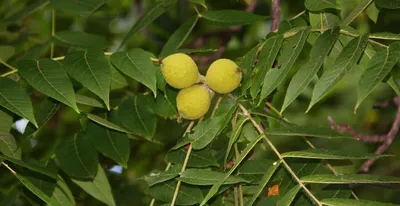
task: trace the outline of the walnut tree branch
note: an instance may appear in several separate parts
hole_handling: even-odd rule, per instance
[[[400,96],[393,98],[392,102],[397,106],[397,110],[396,114],[395,119],[392,124],[392,126],[388,133],[384,135],[367,136],[359,133],[346,124],[338,125],[335,123],[331,117],[327,117],[332,129],[338,132],[346,132],[350,134],[354,137],[362,141],[369,142],[384,142],[377,149],[375,153],[378,154],[383,154],[389,147],[392,143],[395,137],[398,133],[400,126]],[[359,171],[359,172],[363,173],[368,172],[370,168],[376,160],[376,158],[372,158],[364,162]],[[379,107],[387,107],[389,104],[386,102],[377,106]]]

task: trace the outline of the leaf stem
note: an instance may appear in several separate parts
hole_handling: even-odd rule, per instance
[[[271,104],[267,102],[267,106],[273,111],[279,115],[284,120],[289,123],[291,123],[287,118],[282,116],[280,112]],[[331,170],[334,175],[337,175],[337,173],[336,171],[329,162],[327,162],[327,160],[325,165],[329,168],[327,169]],[[303,138],[308,145],[312,148],[314,149],[316,148],[307,137],[303,136]],[[355,193],[351,190],[352,196],[356,199],[358,200],[359,199]]]
[[[1,164],[5,166],[6,168],[10,170],[13,175],[16,175],[17,174],[13,169],[8,166],[9,165],[3,162]]]
[[[0,58],[0,63],[1,63],[8,68],[14,71],[18,70],[17,69],[6,62],[1,59]]]
[[[238,193],[240,206],[244,206],[243,193],[242,186],[239,182],[238,189]],[[237,143],[235,143],[234,146],[235,153],[236,159],[237,160],[239,159],[240,153],[238,149]]]
[[[322,204],[311,192],[304,184],[299,178],[296,174],[287,163],[280,153],[269,139],[265,134],[263,129],[261,128],[243,105],[236,100],[237,99],[230,94],[229,95],[230,97],[236,101],[239,107],[243,112],[244,114],[248,116],[253,125],[258,131],[273,151],[278,157],[279,158],[286,169],[291,175],[295,180],[303,189],[308,195],[318,206],[322,206]]]
[[[15,73],[19,71],[17,70],[14,70],[10,71],[1,75],[1,77],[5,77]]]

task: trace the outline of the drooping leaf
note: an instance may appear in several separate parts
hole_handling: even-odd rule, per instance
[[[18,84],[18,83],[10,79],[0,77],[0,106],[1,106],[18,115],[27,119],[31,122],[37,127],[38,126],[34,116],[33,109],[31,101],[29,97],[25,92]]]
[[[130,132],[123,128],[103,118],[93,114],[89,114],[88,112],[87,117],[94,122],[107,128],[110,129],[121,132],[126,133],[130,133]]]
[[[254,147],[264,136],[262,135],[260,135],[260,137],[249,144],[247,146],[242,152],[239,157],[236,161],[232,168],[226,173],[224,178],[220,179],[218,182],[214,183],[214,184],[208,192],[206,196],[203,200],[200,205],[205,205],[218,191],[221,186],[226,180],[236,169],[246,157],[249,153]]]
[[[200,188],[191,186],[189,185],[181,184],[180,189],[177,195],[176,202],[174,202],[178,205],[192,205],[200,203],[203,198],[202,192],[201,192]],[[177,183],[177,181],[175,180],[171,180],[169,181],[160,183],[153,186],[149,188],[149,194],[150,196],[155,198],[155,199],[167,202],[171,202],[174,194]]]
[[[50,6],[54,8],[55,9],[69,13],[77,14],[75,13],[89,14],[103,5],[106,1],[104,0],[87,0],[83,1],[77,0],[66,1],[60,0],[50,0]]]
[[[59,145],[56,151],[56,158],[62,170],[67,174],[72,177],[83,178],[95,178],[98,168],[97,169],[98,161],[97,152],[91,144],[84,135],[80,134],[76,134],[72,137],[65,137]]]
[[[219,165],[215,156],[215,151],[208,148],[205,148],[201,150],[193,150],[188,161],[187,166],[188,167],[202,167],[219,166]],[[166,160],[169,162],[176,164],[182,164],[182,161],[183,163],[187,153],[187,151],[185,148],[181,148],[181,149],[169,151],[166,156]]]
[[[111,75],[110,67],[109,63],[107,59],[102,51],[75,51],[67,54],[64,61],[63,60],[63,65],[68,74],[103,100],[107,108],[109,109],[109,97],[111,81],[110,75]]]
[[[296,158],[317,159],[364,159],[379,158],[387,156],[388,155],[380,155],[372,153],[356,153],[349,151],[336,150],[316,149],[309,149],[307,150],[297,151],[287,152],[282,154],[282,157],[286,158],[291,157]]]
[[[377,23],[378,18],[380,11],[377,7],[375,3],[376,2],[373,2],[367,7],[366,12],[368,17],[375,23]]]
[[[225,174],[219,172],[213,171],[206,169],[187,169],[180,175],[181,176],[177,179],[185,183],[193,185],[212,185],[219,180],[224,178]],[[229,176],[224,182],[223,184],[234,184],[242,182],[247,182],[249,181],[238,176]]]
[[[159,56],[161,58],[165,57],[176,52],[179,48],[184,42],[187,38],[190,33],[193,29],[198,19],[198,16],[193,16],[188,19],[185,23],[174,32],[165,44],[162,49]]]
[[[41,8],[42,8],[49,4],[49,0],[40,0],[32,3],[28,4],[23,7],[18,11],[12,14],[4,19],[1,20],[1,22],[6,22],[10,23],[12,22],[16,22],[29,15]]]
[[[176,0],[167,0],[157,3],[152,7],[149,11],[145,12],[143,16],[135,22],[135,23],[124,38],[121,44],[120,43],[119,49],[137,32],[142,28],[146,26],[152,22],[172,7],[176,2]]]
[[[95,198],[104,203],[111,206],[116,206],[115,202],[111,188],[106,175],[101,165],[96,163],[96,174],[92,180],[86,180],[76,179],[72,178],[71,180],[86,192]]]
[[[23,160],[15,159],[11,157],[2,155],[0,155],[0,158],[12,163],[28,169],[35,172],[42,174],[55,179],[57,178],[57,173],[47,168],[43,165],[38,162],[30,160]]]
[[[373,56],[369,62],[368,66],[365,71],[360,78],[358,85],[358,98],[357,103],[355,107],[355,112],[361,103],[376,87],[386,76],[391,70],[400,58],[400,42],[395,42],[390,45],[389,48],[379,51]]]
[[[334,14],[333,13],[325,12],[319,12],[315,13],[313,12],[309,12],[310,24],[311,25],[313,29],[319,29],[323,31],[328,29],[332,29],[338,25],[340,21],[340,18]]]
[[[303,177],[300,180],[305,183],[329,184],[350,184],[357,183],[378,184],[396,184],[400,183],[400,178],[396,177],[384,176],[373,175],[363,174],[344,174],[340,175],[326,174],[317,174],[315,175],[311,175]]]
[[[105,39],[102,37],[96,35],[83,32],[73,31],[59,31],[61,32],[57,32],[53,38],[58,42],[66,46],[70,46],[75,47],[86,49],[86,48],[93,49],[102,49],[105,47],[106,43]]]
[[[126,168],[129,157],[130,151],[130,145],[129,140],[126,134],[114,131],[115,130],[108,129],[97,124],[89,122],[87,126],[86,134],[87,138],[92,144],[96,149],[104,155],[112,159]]]
[[[310,32],[310,28],[308,27],[298,32],[284,45],[280,60],[281,59],[285,61],[279,61],[279,68],[269,70],[265,78],[271,80],[264,83],[261,91],[261,95],[259,103],[274,91],[274,90],[281,82],[286,76],[289,72],[294,63],[299,55],[303,47]]]
[[[56,185],[52,194],[50,197],[52,199],[56,201],[62,206],[75,206],[76,204],[74,197],[71,191],[68,187],[64,180],[63,180],[60,175],[57,180]]]
[[[17,160],[21,160],[21,148],[19,147],[18,146],[16,141],[12,134],[5,132],[0,131],[0,152],[6,156],[13,158]]]
[[[251,86],[252,82],[251,79],[253,72],[253,67],[256,60],[257,55],[260,44],[258,44],[250,50],[240,59],[238,63],[237,63],[242,72],[242,81],[241,90],[243,95],[245,95],[247,91]]]
[[[52,191],[49,191],[42,187],[42,186],[46,186],[42,184],[36,184],[33,182],[43,181],[34,176],[26,174],[14,173],[13,173],[25,187],[42,200],[49,205],[60,206],[62,205],[54,199],[50,197]]]
[[[368,35],[363,35],[352,40],[347,44],[341,53],[340,53],[332,67],[327,69],[322,75],[314,87],[312,98],[307,111],[322,98],[339,82],[341,78],[355,66],[357,62],[360,58],[366,46],[368,41]]]
[[[367,8],[373,0],[360,0],[360,1],[357,5],[352,11],[341,23],[342,26],[346,26],[350,24],[353,20]]]
[[[198,4],[202,6],[206,9],[207,9],[207,7],[205,3],[205,0],[189,0],[189,2],[196,4]]]
[[[323,64],[326,57],[329,53],[334,44],[339,36],[340,28],[336,27],[335,29],[325,31],[322,35],[319,36],[310,52],[310,58],[308,62],[301,67],[293,77],[288,87],[282,108],[281,109],[281,113],[296,99],[311,81],[312,79],[317,73]]]
[[[396,204],[386,203],[373,201],[367,200],[358,200],[350,199],[334,198],[330,198],[328,199],[322,199],[321,202],[322,203],[325,205],[330,206],[346,206],[350,205],[355,206],[396,206]]]
[[[76,94],[76,102],[79,104],[85,105],[93,107],[101,108],[105,108],[104,104],[100,101],[95,98],[84,95],[78,94]]]
[[[376,33],[373,33],[368,36],[372,39],[376,39],[393,40],[400,40],[400,34],[396,34],[388,32],[380,32]]]
[[[135,48],[127,52],[118,52],[114,53],[111,57],[111,63],[119,70],[123,73],[148,87],[153,93],[155,97],[157,92],[156,77],[156,71],[157,67],[154,64],[151,59],[152,58],[149,53],[139,48]]]
[[[28,60],[23,60],[18,62],[19,72],[22,77],[33,87],[37,90],[48,96],[57,100],[69,106],[79,113],[76,103],[75,95],[72,84],[67,74],[64,70],[62,66],[59,62],[49,59],[42,59],[38,61]]]
[[[241,119],[237,120],[236,125],[232,132],[232,133],[229,138],[229,142],[227,148],[227,150],[225,154],[224,163],[225,167],[227,165],[227,161],[231,150],[234,144],[237,140],[238,139],[244,124],[250,119],[248,118],[239,118]]]
[[[300,185],[296,185],[287,192],[283,197],[278,200],[278,206],[282,206],[291,205],[291,204],[299,191],[301,188],[301,186]]]
[[[181,172],[182,165],[178,164],[176,164],[172,166],[166,171],[153,171],[143,177],[140,178],[143,179],[147,182],[148,186],[152,186],[159,183],[167,181],[178,176],[179,176],[180,170]]]
[[[0,108],[0,131],[5,132],[9,132],[11,129],[13,121],[13,117],[8,114],[5,112]]]
[[[244,25],[254,23],[258,21],[264,20],[268,17],[254,14],[249,12],[238,10],[219,10],[217,11],[208,11],[201,13],[201,17],[211,24],[218,26],[233,26]]]
[[[306,8],[311,11],[318,11],[320,10],[332,8],[333,9],[337,9],[339,8],[336,2],[336,0],[306,0],[305,3],[304,2]]]
[[[331,139],[339,138],[343,138],[354,139],[354,138],[348,135],[344,134],[340,134],[334,131],[329,128],[318,127],[312,126],[300,126],[294,125],[296,126],[291,126],[279,128],[274,128],[266,129],[265,132],[266,134],[271,135],[292,136],[302,136],[315,137]]]
[[[188,136],[191,141],[193,149],[201,149],[207,146],[226,126],[229,122],[233,114],[237,107],[236,104],[229,104],[230,99],[227,98],[228,103],[226,108],[221,105],[216,112],[216,116],[208,119],[200,123],[193,128],[194,132]],[[224,112],[220,111],[224,110]]]
[[[276,162],[275,164],[270,165],[268,169],[263,176],[258,186],[257,187],[256,194],[255,192],[251,199],[246,205],[253,205],[256,200],[261,193],[264,189],[267,184],[276,170],[280,165],[280,162]]]
[[[379,7],[387,9],[396,9],[400,8],[400,0],[375,0],[376,5]]]
[[[147,95],[137,95],[125,100],[118,108],[116,112],[116,116],[121,125],[128,129],[132,133],[143,137],[149,140],[152,140],[156,127],[157,118],[152,109],[153,109],[154,101],[152,97]]]
[[[265,79],[265,77],[267,73],[272,67],[280,49],[283,41],[283,35],[277,35],[266,40],[263,47],[258,56],[259,62],[256,67],[259,71],[255,71],[250,91],[251,96],[253,100],[256,99],[257,96],[260,91],[262,86],[264,82],[268,82],[270,80]]]

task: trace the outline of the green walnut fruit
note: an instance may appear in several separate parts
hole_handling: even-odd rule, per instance
[[[239,68],[236,63],[228,59],[218,59],[211,64],[206,74],[206,82],[209,87],[214,91],[222,94],[229,93],[236,89],[240,84],[242,76],[241,70]]]
[[[178,112],[184,118],[190,120],[195,120],[200,118],[204,116],[208,111],[210,107],[211,101],[211,94],[208,88],[204,85],[194,85],[190,87],[180,90],[178,94],[176,99]]]
[[[198,71],[198,67],[191,57],[185,54],[181,53],[177,53],[168,56],[162,60],[161,65],[161,71],[167,83],[174,88],[181,89],[189,87],[196,83],[200,82],[200,75]]]

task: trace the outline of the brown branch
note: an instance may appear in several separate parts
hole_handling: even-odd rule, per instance
[[[400,126],[400,96],[393,99],[392,103],[394,103],[397,107],[397,112],[391,128],[389,132],[385,135],[368,136],[360,134],[353,129],[348,124],[343,124],[340,126],[335,123],[331,117],[327,117],[332,129],[338,132],[346,132],[350,134],[354,137],[362,141],[369,142],[384,142],[377,149],[375,153],[378,154],[383,154],[389,147],[392,143],[395,137],[398,133]],[[359,172],[363,173],[368,172],[370,168],[376,160],[376,158],[372,158],[364,162],[364,163],[360,169]],[[388,102],[382,104],[378,104],[379,107],[385,107],[390,106]]]
[[[281,10],[281,4],[280,0],[273,0],[272,3],[272,22],[270,30],[272,32],[276,32],[279,27],[280,22]]]

